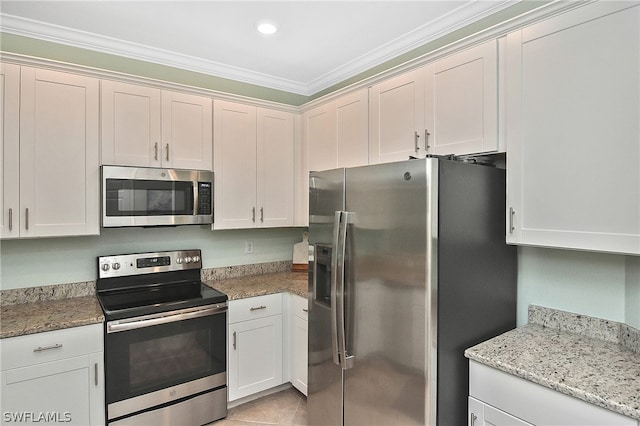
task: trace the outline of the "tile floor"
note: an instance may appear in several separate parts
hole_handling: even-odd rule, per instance
[[[260,398],[230,409],[225,419],[212,423],[207,426],[259,426],[276,425],[299,426],[307,426],[307,421],[306,400],[305,396],[293,388]]]

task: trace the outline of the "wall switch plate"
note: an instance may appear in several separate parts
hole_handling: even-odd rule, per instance
[[[246,240],[245,243],[245,254],[249,254],[253,253],[253,248],[254,248],[252,240]]]

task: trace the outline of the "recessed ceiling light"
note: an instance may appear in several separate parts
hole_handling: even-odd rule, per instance
[[[275,24],[271,22],[264,21],[259,23],[258,22],[257,29],[261,34],[266,35],[270,35],[274,34],[277,30],[278,29],[276,25]]]

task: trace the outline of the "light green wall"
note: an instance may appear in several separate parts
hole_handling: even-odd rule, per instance
[[[528,305],[534,304],[619,322],[624,322],[640,329],[640,257],[566,250],[525,247],[519,247],[518,252],[518,325],[526,324]]]
[[[634,257],[628,256],[626,263],[626,291],[625,322],[630,325],[640,330],[640,257]]]
[[[293,244],[302,240],[302,232],[307,228],[297,228],[213,231],[207,226],[183,226],[172,228],[126,228],[103,229],[100,236],[38,239],[6,240],[0,242],[0,290],[96,280],[97,271],[96,260],[97,256],[163,250],[172,250],[200,248],[202,251],[203,267],[208,268],[287,260],[292,260]],[[254,244],[254,254],[244,254],[245,240],[252,240]]]

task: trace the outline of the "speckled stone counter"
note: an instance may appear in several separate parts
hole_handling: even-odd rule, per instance
[[[219,280],[208,280],[204,283],[227,294],[230,300],[234,300],[276,293],[289,292],[300,296],[306,298],[308,294],[308,274],[305,272],[280,272],[260,275],[239,277]]]
[[[104,322],[104,317],[100,306],[95,296],[85,296],[72,298],[1,306],[0,312],[0,338],[4,338],[49,331]]]
[[[637,339],[637,330],[619,323],[532,306],[529,311],[529,323],[466,350],[464,356],[475,361],[635,419],[640,420],[640,353],[634,350]]]

